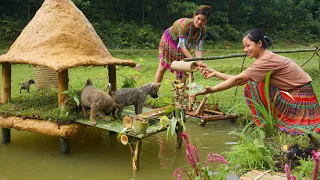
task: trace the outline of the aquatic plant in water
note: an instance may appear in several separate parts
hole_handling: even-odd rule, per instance
[[[190,165],[192,170],[190,171],[184,168],[178,167],[174,173],[174,177],[178,179],[178,180],[182,180],[182,176],[184,172],[189,178],[190,179],[196,179],[200,180],[201,179],[205,180],[210,179],[210,173],[212,169],[209,164],[211,162],[217,162],[225,164],[229,166],[229,162],[225,160],[225,158],[218,154],[213,154],[209,153],[206,161],[205,162],[204,166],[201,166],[198,152],[195,146],[190,144],[187,133],[182,133],[181,136],[184,140],[186,143],[186,154],[189,164]]]

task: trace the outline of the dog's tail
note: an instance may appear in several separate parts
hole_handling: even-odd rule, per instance
[[[86,86],[92,86],[93,84],[92,85],[92,80],[90,79],[88,79],[86,83]]]

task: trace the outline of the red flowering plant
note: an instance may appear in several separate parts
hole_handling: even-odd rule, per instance
[[[181,167],[177,168],[175,172],[174,173],[174,177],[178,179],[178,180],[182,180],[182,176],[184,172],[189,178],[190,179],[200,179],[205,180],[210,179],[210,177],[214,173],[209,173],[213,171],[209,163],[216,162],[222,163],[228,165],[229,167],[229,162],[226,161],[225,158],[218,154],[213,154],[209,153],[207,159],[204,163],[204,166],[201,165],[198,152],[195,146],[190,144],[189,141],[188,136],[186,133],[182,133],[181,136],[184,140],[186,144],[186,154],[188,161],[188,162],[191,167],[187,168],[183,168]],[[191,169],[191,171],[187,170]]]
[[[312,178],[313,180],[317,180],[318,178],[319,165],[320,157],[320,152],[319,152],[312,150],[312,158],[314,161],[313,177]]]
[[[304,161],[303,159],[300,160],[301,166],[296,167],[295,169],[297,177],[293,175],[290,174],[290,167],[286,162],[285,166],[285,170],[287,178],[287,180],[306,179],[318,180],[319,178],[319,170],[320,156],[320,152],[319,152],[312,150],[312,156],[311,160],[313,160],[313,170],[310,160],[310,158],[308,158],[308,161]]]

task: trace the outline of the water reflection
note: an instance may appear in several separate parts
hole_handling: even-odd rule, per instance
[[[128,146],[124,146],[116,139],[116,135],[110,136],[108,132],[89,127],[83,131],[70,139],[71,145],[71,153],[67,155],[61,155],[59,152],[59,138],[35,133],[12,131],[11,144],[0,144],[0,180],[25,180],[29,179],[36,180],[40,179],[55,180],[73,179],[82,180],[93,179],[97,180],[116,179],[122,179],[126,180],[131,179],[141,180],[158,179],[173,179],[173,173],[176,168],[187,165],[184,146],[180,149],[176,149],[176,137],[166,139],[166,133],[164,132],[143,140],[142,147],[142,151],[140,155],[140,170],[133,173],[130,151]],[[200,161],[205,161],[208,153],[220,153],[228,150],[238,139],[233,136],[227,134],[235,125],[229,122],[219,121],[221,122],[208,123],[205,128],[198,125],[198,121],[192,120],[187,123],[187,131],[191,143],[197,147],[200,157]]]

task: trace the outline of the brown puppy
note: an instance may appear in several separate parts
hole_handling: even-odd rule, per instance
[[[26,82],[21,83],[20,86],[20,92],[21,94],[21,90],[24,89],[29,93],[29,91],[30,85],[35,83],[36,82],[32,79],[31,79]]]
[[[118,106],[112,98],[106,93],[103,90],[94,88],[90,79],[88,79],[86,84],[81,93],[81,105],[83,113],[83,115],[87,117],[86,108],[91,108],[90,121],[93,127],[96,123],[96,115],[98,114],[102,119],[106,121],[110,121],[110,119],[104,114],[107,114],[113,112],[113,115],[115,110]]]
[[[117,117],[121,119],[121,114],[125,106],[134,105],[135,109],[135,114],[141,114],[142,112],[143,107],[144,103],[145,102],[148,95],[149,95],[153,98],[157,98],[158,96],[158,91],[161,84],[162,83],[149,83],[137,88],[123,88],[111,93],[111,95],[114,100],[119,106],[119,108],[117,108],[117,114],[116,112]]]

